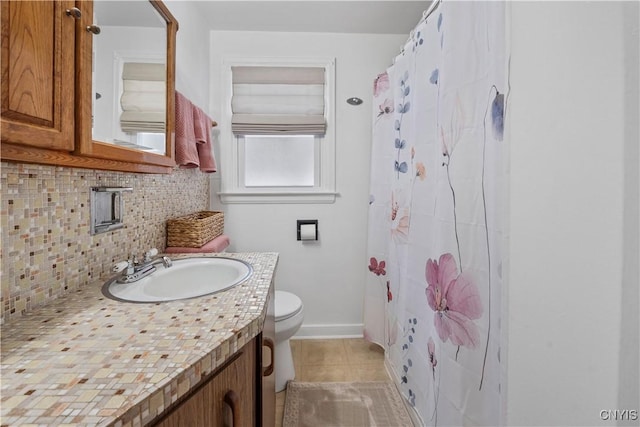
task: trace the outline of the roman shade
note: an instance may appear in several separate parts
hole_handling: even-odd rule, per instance
[[[166,107],[166,72],[164,63],[124,63],[122,76],[123,82],[123,90],[120,100],[122,111],[120,119],[122,131],[130,133],[145,132],[165,133]]]
[[[232,106],[232,132],[237,135],[254,135],[293,134],[324,135],[326,129],[324,95],[325,69],[320,67],[283,67],[261,66],[232,66],[233,93],[231,102]]]

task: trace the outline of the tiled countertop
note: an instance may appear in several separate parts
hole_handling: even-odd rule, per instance
[[[265,318],[267,297],[278,258],[277,253],[240,253],[220,255],[246,261],[252,265],[254,272],[247,281],[227,291],[194,299],[157,303],[134,304],[114,301],[101,294],[102,281],[86,286],[1,327],[1,426],[47,425],[99,425],[130,426],[146,424],[198,383],[201,378],[221,365],[236,351],[260,332]]]

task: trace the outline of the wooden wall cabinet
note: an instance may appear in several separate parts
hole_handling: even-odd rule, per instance
[[[153,425],[163,427],[205,426],[218,427],[244,427],[260,425],[257,409],[260,396],[255,386],[258,373],[256,355],[257,348],[260,338],[256,337],[235,354],[223,367],[207,380],[186,399]]]
[[[75,94],[74,65],[75,17],[65,12],[75,7],[75,1],[3,1],[1,5],[2,29],[2,133],[2,142],[8,141],[30,147],[70,151],[74,151],[74,113],[73,102]]]
[[[32,1],[6,0],[1,2],[1,90],[1,160],[97,169],[152,173],[170,173],[175,166],[174,155],[174,117],[175,37],[178,25],[175,19],[161,1],[150,0],[151,4],[167,22],[167,85],[166,156],[122,147],[92,140],[92,101],[91,75],[92,59],[92,33],[86,30],[93,20],[93,2],[89,0],[38,0]]]

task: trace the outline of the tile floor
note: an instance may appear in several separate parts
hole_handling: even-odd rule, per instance
[[[352,339],[304,340],[291,340],[291,344],[297,381],[322,382],[363,381],[391,381],[384,366],[384,351],[378,346],[370,343],[361,338]],[[281,427],[285,401],[286,391],[276,394],[276,427]]]

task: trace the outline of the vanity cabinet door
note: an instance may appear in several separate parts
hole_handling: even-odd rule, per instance
[[[243,347],[224,368],[211,379],[204,384],[156,425],[163,427],[205,426],[218,427],[247,427],[256,425],[256,398],[255,379],[257,374],[256,369],[256,338]]]
[[[73,12],[75,1],[39,1],[2,1],[1,8],[2,35],[1,62],[2,113],[1,126],[2,140],[40,148],[69,151],[74,150],[74,65],[75,23],[77,18]]]
[[[267,315],[263,327],[262,334],[262,380],[261,389],[262,395],[259,404],[259,410],[262,414],[262,427],[274,427],[276,416],[275,409],[276,405],[275,380],[275,317],[275,295],[274,297],[275,288],[272,282],[269,293],[267,308]]]

